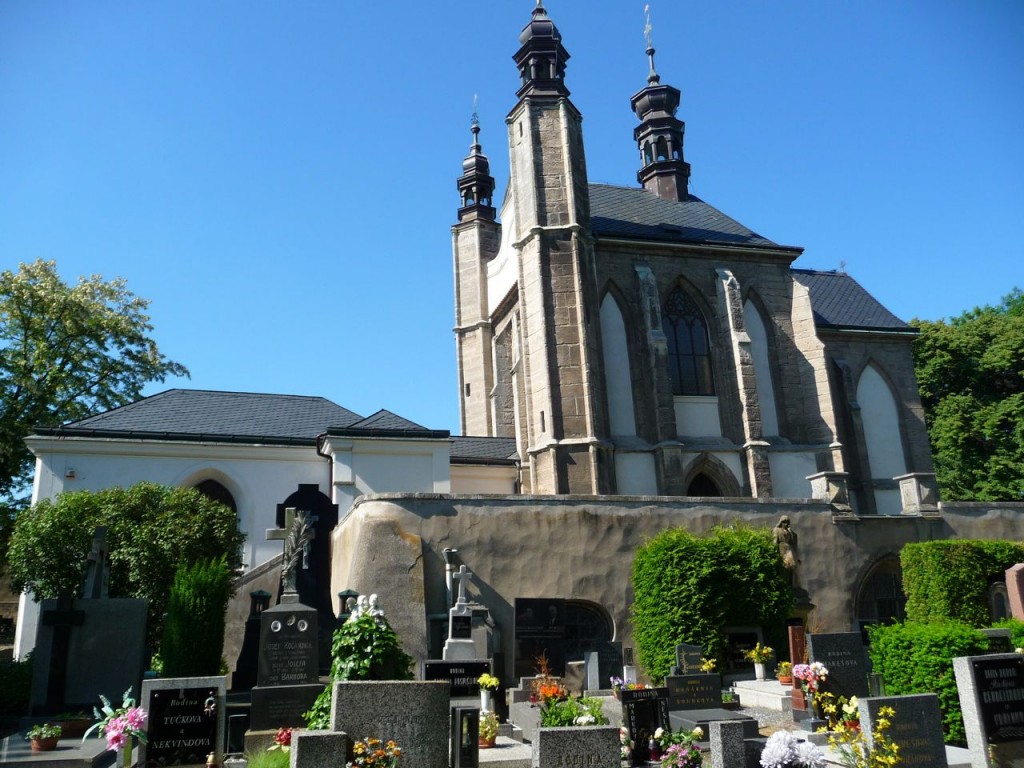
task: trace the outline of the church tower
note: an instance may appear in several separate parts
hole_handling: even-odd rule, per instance
[[[514,57],[521,78],[517,102],[506,119],[510,153],[510,186],[501,210],[500,243],[490,222],[463,218],[465,200],[455,232],[457,326],[463,427],[467,434],[515,435],[522,467],[522,490],[532,493],[606,493],[610,491],[609,445],[601,439],[607,421],[601,370],[595,272],[588,186],[580,114],[571,101],[564,81],[568,55],[558,30],[539,1],[520,37],[521,46]]]
[[[453,244],[455,276],[455,327],[460,394],[461,434],[466,435],[495,435],[488,394],[494,385],[491,352],[493,336],[488,316],[486,266],[497,254],[501,234],[492,203],[494,180],[490,173],[489,162],[479,142],[480,125],[474,111],[471,128],[472,140],[469,154],[463,162],[463,172],[457,182],[462,204],[458,211],[458,222],[453,228]]]

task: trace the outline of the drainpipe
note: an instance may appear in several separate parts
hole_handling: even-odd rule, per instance
[[[445,562],[445,577],[447,596],[447,602],[446,609],[452,607],[453,603],[453,574],[454,570],[453,557],[458,553],[458,549],[447,547],[443,551]]]
[[[329,475],[328,496],[334,504],[334,486],[333,482],[334,474],[334,467],[332,457],[328,454],[324,453],[322,449],[327,437],[327,432],[323,432],[316,436],[316,454],[324,458],[328,461],[329,469]]]

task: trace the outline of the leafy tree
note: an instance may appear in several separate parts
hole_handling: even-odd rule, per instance
[[[121,277],[105,282],[101,276],[80,277],[76,285],[69,285],[60,278],[55,262],[38,260],[30,264],[20,264],[17,271],[0,271],[0,498],[21,492],[26,486],[32,470],[31,455],[23,441],[35,424],[53,425],[79,419],[137,400],[147,382],[164,380],[167,376],[188,376],[187,368],[162,356],[150,334],[153,328],[146,313],[148,301],[132,294]]]
[[[978,501],[1024,501],[1024,293],[1016,287],[998,306],[976,308],[948,321],[911,321],[921,332],[914,345],[915,369],[925,410],[939,487],[946,499]]]
[[[178,567],[224,556],[231,571],[241,567],[241,548],[245,535],[238,530],[235,512],[191,488],[172,488],[150,483],[140,483],[131,487],[63,493],[53,500],[43,500],[18,516],[8,550],[9,573],[15,590],[29,589],[39,598],[57,597],[65,591],[80,596],[84,571],[95,528],[106,525],[110,557],[110,593],[112,597],[135,597],[149,600],[149,637],[154,641],[160,638],[170,589]]]

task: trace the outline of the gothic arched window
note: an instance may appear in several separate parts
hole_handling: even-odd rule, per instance
[[[663,329],[667,337],[669,371],[674,395],[715,395],[706,320],[698,307],[686,292],[677,287],[669,295],[663,310]]]
[[[228,489],[218,481],[212,479],[208,479],[200,482],[194,486],[197,491],[210,499],[221,503],[230,508],[232,512],[237,513],[237,509],[235,499]]]

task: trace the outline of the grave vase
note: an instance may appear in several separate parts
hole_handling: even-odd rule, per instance
[[[766,678],[766,674],[765,663],[754,662],[755,673],[755,677],[757,681],[764,681]]]
[[[484,688],[480,688],[480,704],[481,712],[488,712],[492,711],[492,694],[491,690]]]

